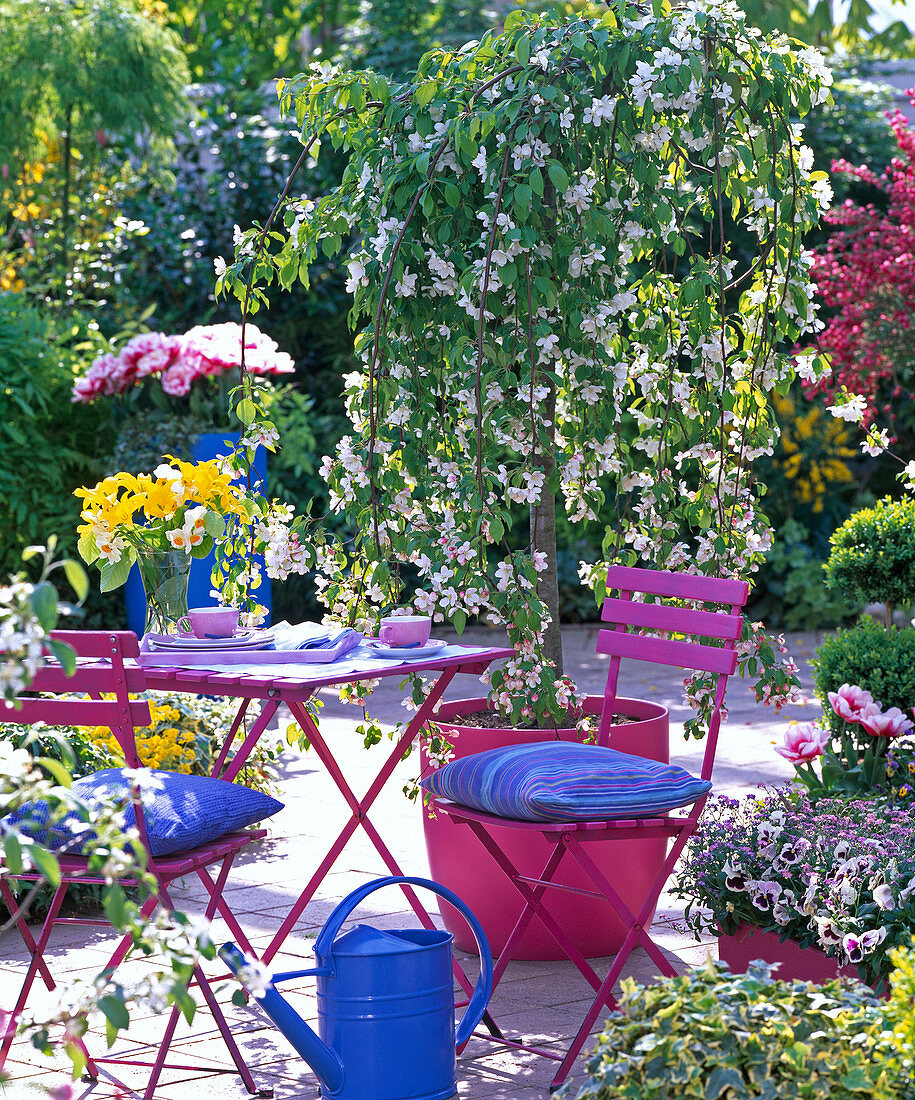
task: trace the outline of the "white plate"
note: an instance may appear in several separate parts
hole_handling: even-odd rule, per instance
[[[191,635],[163,635],[151,634],[147,636],[151,646],[157,649],[178,651],[183,650],[195,651],[238,649],[253,649],[262,648],[273,641],[273,631],[246,630],[229,637],[198,638]]]
[[[431,640],[422,646],[404,647],[395,647],[379,641],[373,641],[366,643],[371,651],[371,655],[379,659],[400,660],[424,659],[434,655],[444,648],[447,643],[441,640]]]

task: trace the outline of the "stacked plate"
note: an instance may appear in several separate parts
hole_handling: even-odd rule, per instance
[[[425,644],[410,646],[398,646],[375,640],[370,640],[367,644],[372,656],[381,659],[405,661],[427,659],[439,653],[447,645],[444,640],[429,639]]]
[[[202,653],[214,651],[224,652],[228,651],[235,652],[262,650],[272,645],[274,636],[271,630],[249,629],[239,631],[231,637],[209,637],[199,638],[191,634],[173,635],[165,635],[150,633],[144,636],[144,642],[147,642],[149,651],[159,651],[179,653]]]

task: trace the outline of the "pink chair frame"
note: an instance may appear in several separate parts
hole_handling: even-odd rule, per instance
[[[493,989],[498,985],[528,924],[536,916],[595,991],[593,1001],[568,1050],[562,1055],[519,1042],[508,1044],[559,1061],[550,1091],[562,1085],[603,1007],[612,1011],[619,1007],[611,991],[633,949],[640,944],[664,976],[677,973],[647,931],[661,893],[697,824],[707,800],[707,794],[694,803],[687,814],[666,814],[654,818],[545,823],[505,819],[439,799],[436,807],[456,821],[467,825],[510,880],[525,904],[494,969]],[[711,780],[727,681],[736,668],[735,644],[742,631],[741,610],[748,596],[748,584],[738,580],[617,566],[608,570],[607,588],[620,596],[605,598],[601,619],[613,627],[599,631],[597,651],[611,656],[597,740],[600,746],[613,747],[613,717],[621,659],[625,657],[644,662],[718,674],[700,778]],[[608,901],[629,929],[604,979],[600,977],[550,913],[544,900],[547,889],[576,890],[553,880],[566,855],[577,861],[593,884],[597,895]],[[587,853],[587,846],[595,842],[654,838],[663,836],[672,842],[662,866],[641,906],[633,913]],[[538,832],[554,847],[538,878],[520,875],[493,835],[500,827]],[[690,608],[657,601],[667,600],[700,604],[703,608]],[[651,633],[629,633],[628,627]],[[706,610],[709,604],[725,610]]]
[[[127,767],[142,767],[137,751],[134,728],[150,725],[149,704],[129,698],[147,687],[142,669],[124,660],[139,656],[138,640],[133,633],[57,631],[52,636],[71,645],[78,655],[77,672],[69,678],[59,666],[49,665],[39,671],[19,709],[0,701],[0,721],[25,724],[42,721],[50,725],[109,726],[124,753]],[[133,794],[137,828],[146,852],[147,868],[155,880],[155,889],[140,906],[143,919],[150,917],[159,906],[176,911],[168,888],[175,879],[196,873],[209,896],[204,918],[209,923],[218,911],[250,957],[255,957],[249,942],[223,896],[233,860],[242,849],[266,835],[266,830],[248,830],[227,835],[187,851],[164,857],[152,857],[138,789]],[[56,984],[44,956],[53,928],[57,925],[109,926],[105,918],[63,917],[59,915],[69,887],[74,884],[104,884],[104,879],[88,871],[88,857],[63,853],[58,857],[62,874],[37,937],[30,931],[7,879],[38,880],[42,877],[32,871],[13,874],[0,868],[0,893],[32,958],[4,1034],[0,1032],[0,1069],[4,1065],[15,1037],[16,1025],[25,1007],[35,979],[39,976],[50,991]],[[163,1068],[198,1069],[202,1067],[165,1061],[179,1020],[179,1006],[171,1008],[155,1061],[148,1062],[118,1057],[92,1057],[80,1038],[76,1042],[86,1059],[86,1075],[96,1080],[101,1063],[151,1067],[143,1100],[152,1100]],[[200,964],[194,967],[192,983],[200,989],[247,1091],[255,1094],[258,1089]],[[123,936],[105,968],[114,972],[133,946],[130,935]],[[87,699],[35,697],[32,693],[87,693]],[[123,885],[137,885],[136,879],[121,879]],[[83,667],[78,659],[89,659],[92,663]],[[218,866],[214,879],[208,868]],[[102,699],[101,695],[114,695],[114,699]]]

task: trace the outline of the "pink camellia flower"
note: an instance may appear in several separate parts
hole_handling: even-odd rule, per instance
[[[893,738],[911,732],[915,727],[899,708],[895,707],[883,712],[876,703],[864,708],[858,720],[862,727],[871,735],[877,737]]]
[[[776,747],[775,751],[793,764],[798,765],[809,761],[821,755],[829,741],[830,735],[829,731],[818,727],[813,723],[790,725],[784,734],[784,746]]]
[[[828,693],[827,698],[837,716],[848,722],[858,722],[860,713],[866,707],[874,704],[874,700],[871,694],[857,686],[844,683],[837,692]]]

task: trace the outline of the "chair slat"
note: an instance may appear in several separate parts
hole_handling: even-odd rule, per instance
[[[648,638],[638,635],[602,629],[598,634],[597,651],[605,654],[660,664],[709,672],[733,674],[736,667],[736,654],[733,650],[713,647],[695,643],[658,638]]]
[[[607,588],[626,591],[633,591],[662,596],[737,606],[742,606],[748,597],[749,587],[746,582],[727,578],[716,578],[703,575],[674,573],[623,566],[610,566],[607,576]]]
[[[604,602],[601,612],[602,620],[650,629],[731,640],[736,640],[740,635],[743,621],[739,615],[674,607],[664,604],[648,604],[608,597]]]
[[[128,631],[80,631],[56,630],[51,632],[51,637],[71,645],[80,657],[110,658],[112,651],[111,637],[115,634],[119,640],[122,656],[129,658],[139,656],[139,643],[136,635]]]
[[[80,664],[74,677],[67,676],[63,669],[55,665],[45,666],[38,671],[30,687],[31,691],[63,693],[115,693],[117,689],[115,673],[110,666]],[[132,667],[124,669],[127,689],[132,692],[140,692],[146,690],[146,679],[143,669]]]
[[[104,726],[110,728],[123,724],[124,716],[121,710],[121,704],[115,700],[22,698],[19,709],[10,704],[0,700],[0,720],[8,723],[25,724],[43,722],[51,726]],[[149,707],[145,701],[135,701],[127,704],[129,721],[133,726],[148,727],[151,722]]]

